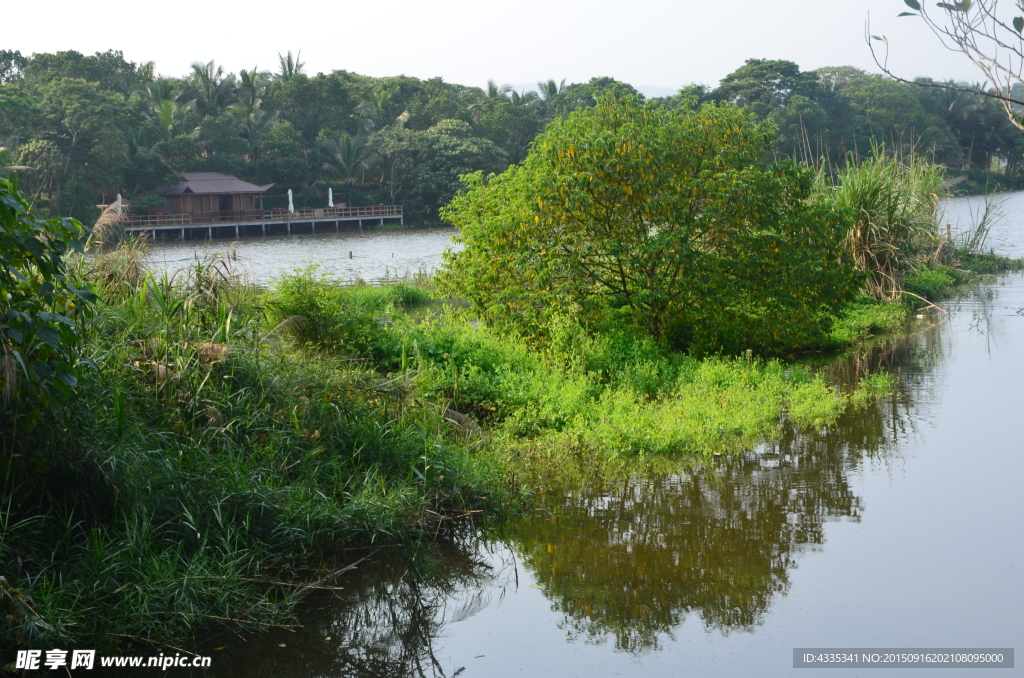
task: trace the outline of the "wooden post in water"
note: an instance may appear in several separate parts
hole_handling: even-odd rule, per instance
[[[349,259],[351,259],[353,258],[353,254],[352,251],[349,251],[348,256]]]

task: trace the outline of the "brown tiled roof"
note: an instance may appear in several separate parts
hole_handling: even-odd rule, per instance
[[[226,174],[211,172],[181,172],[182,181],[174,186],[158,188],[155,192],[160,195],[169,196],[187,194],[222,194],[263,193],[275,184],[258,186]]]

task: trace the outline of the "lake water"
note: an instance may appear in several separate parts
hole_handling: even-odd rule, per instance
[[[1024,257],[1024,192],[1014,192],[994,195],[992,199],[996,215],[983,251],[993,251],[998,254],[1014,258]],[[944,202],[944,215],[943,223],[949,226],[950,232],[955,235],[970,229],[978,220],[984,211],[985,198],[977,196],[958,198]]]
[[[1020,392],[1024,383],[1024,275],[1014,273],[943,305],[951,312],[916,320],[908,335],[879,343],[822,369],[833,383],[848,383],[882,366],[899,377],[898,395],[848,415],[828,431],[789,432],[784,439],[735,458],[722,458],[691,473],[639,478],[608,487],[588,487],[543,496],[535,512],[492,531],[467,524],[436,546],[435,564],[416,563],[396,549],[386,549],[336,583],[345,588],[309,601],[298,632],[279,630],[249,638],[221,637],[213,658],[216,675],[320,677],[349,676],[581,677],[626,676],[815,676],[824,669],[792,669],[793,647],[1024,647],[1024,451]],[[1008,218],[993,231],[990,242],[998,252],[1016,253],[1024,239],[1024,194],[1013,194],[1004,205]],[[408,242],[409,261],[427,260],[408,235],[379,232],[332,244],[319,238],[324,260],[361,242]],[[919,675],[911,669],[889,669],[875,675]],[[929,676],[963,675],[965,670],[935,669]],[[970,201],[956,201],[949,212],[967,213]],[[266,243],[245,250],[251,261]],[[997,675],[1021,675],[1020,667]]]
[[[172,272],[185,266],[191,261],[232,250],[236,259],[236,270],[248,274],[256,283],[264,285],[282,274],[312,265],[318,265],[324,274],[349,282],[358,279],[374,282],[424,271],[431,272],[440,265],[442,253],[449,247],[455,230],[450,228],[374,230],[307,235],[256,237],[233,240],[152,242],[149,251],[150,268],[157,270],[164,268]]]

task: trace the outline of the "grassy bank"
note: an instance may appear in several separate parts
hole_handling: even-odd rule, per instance
[[[77,399],[5,421],[4,505],[0,509],[0,604],[8,615],[0,633],[0,657],[11,658],[15,647],[111,646],[129,638],[170,643],[216,625],[256,630],[288,619],[291,593],[350,557],[345,550],[360,545],[408,542],[435,530],[448,518],[476,507],[500,513],[504,485],[498,467],[444,432],[443,411],[414,396],[407,374],[382,375],[365,364],[296,345],[292,338],[305,321],[269,322],[268,296],[232,277],[226,261],[215,261],[161,281],[142,275],[136,258],[119,253],[98,260],[89,274],[102,297],[86,343],[97,369],[80,384]],[[350,294],[355,304],[379,307],[401,291],[363,288]]]
[[[441,404],[469,436],[470,444],[485,456],[499,460],[507,475],[526,483],[588,473],[634,472],[649,464],[678,463],[748,448],[776,435],[786,423],[806,428],[827,425],[851,404],[888,391],[892,381],[882,375],[842,393],[802,366],[749,357],[700,359],[665,349],[654,341],[626,330],[593,335],[567,317],[558,322],[544,345],[494,331],[477,323],[469,311],[451,308],[433,318],[416,323],[402,314],[391,314],[389,324],[376,322],[382,307],[361,304],[373,294],[409,300],[413,295],[403,286],[372,293],[361,287],[344,287],[307,270],[280,280],[274,312],[279,322],[291,317],[312,318],[298,332],[310,350],[326,351],[342,359],[362,356],[380,374],[413,373],[410,387],[425,401]],[[881,331],[906,316],[896,305],[866,304],[863,318],[846,320],[851,342],[861,339],[869,328]]]

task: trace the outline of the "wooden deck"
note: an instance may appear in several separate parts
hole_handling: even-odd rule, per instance
[[[384,221],[397,219],[404,224],[402,205],[372,205],[361,207],[343,207],[297,210],[291,214],[286,209],[265,210],[226,211],[186,214],[125,215],[125,231],[136,233],[148,231],[155,240],[158,235],[174,237],[176,230],[183,240],[199,235],[211,239],[215,237],[238,237],[316,232],[328,230],[341,231],[343,223],[347,228],[356,224],[361,231],[365,222],[379,222],[382,226]]]

